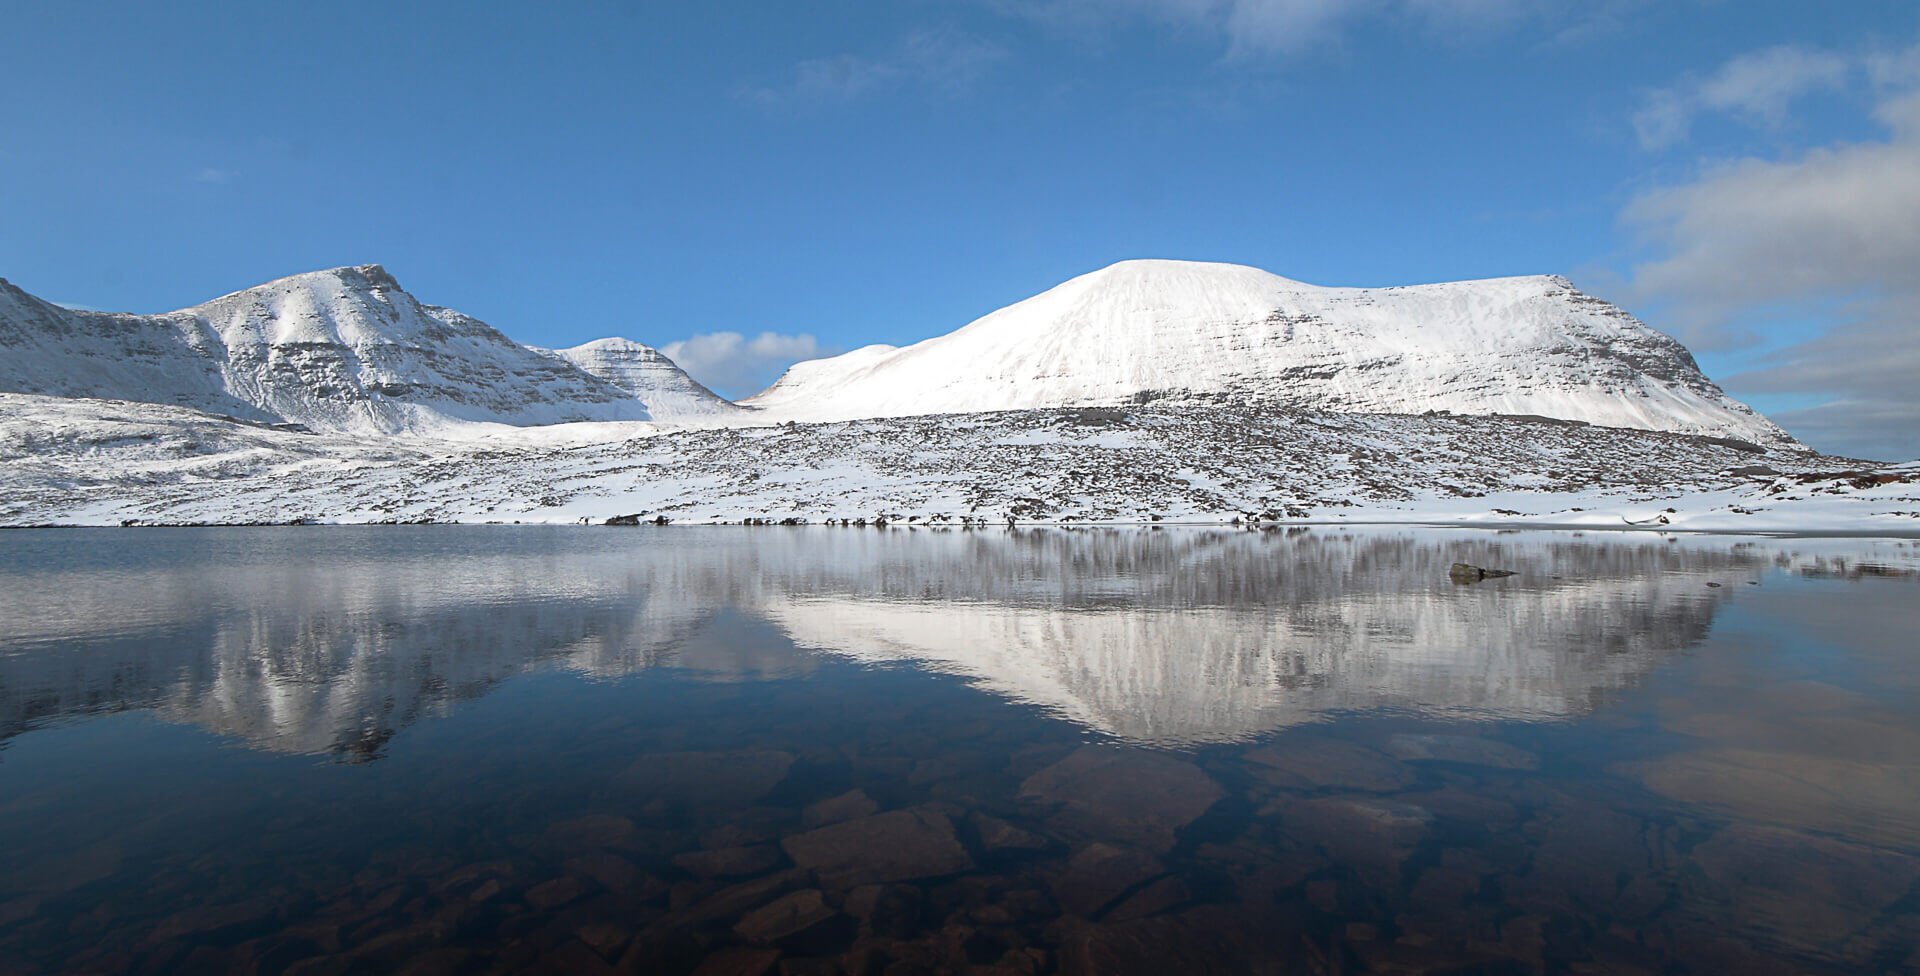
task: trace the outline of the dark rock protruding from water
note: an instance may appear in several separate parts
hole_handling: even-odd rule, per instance
[[[1456,562],[1449,568],[1449,579],[1456,584],[1472,584],[1483,580],[1508,577],[1515,575],[1513,571],[1483,568],[1468,563]]]

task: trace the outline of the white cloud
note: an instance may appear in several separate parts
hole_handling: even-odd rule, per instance
[[[988,67],[1006,57],[1005,49],[991,41],[954,29],[916,31],[904,39],[894,50],[876,57],[847,54],[803,61],[796,65],[793,78],[783,86],[755,89],[751,94],[759,100],[774,102],[795,100],[816,101],[850,99],[873,91],[906,85],[946,92],[959,91],[974,82]]]
[[[789,366],[798,361],[820,357],[824,353],[816,338],[809,334],[787,335],[766,331],[750,338],[738,332],[725,331],[698,335],[666,344],[661,351],[696,379],[723,396],[734,398],[750,395],[764,389]]]
[[[194,182],[209,184],[227,184],[238,174],[231,170],[209,167],[200,170],[193,178]]]
[[[1884,90],[1900,91],[1920,86],[1920,44],[1904,50],[1891,52],[1880,51],[1869,53],[1864,59],[1868,78],[1875,87]]]
[[[1750,124],[1778,130],[1785,122],[1793,101],[1807,94],[1844,88],[1857,65],[1856,59],[1835,53],[1792,46],[1781,46],[1744,54],[1729,61],[1711,74],[1688,79],[1677,85],[1650,92],[1632,121],[1642,147],[1662,149],[1685,140],[1696,117],[1710,113],[1729,114]]]
[[[1830,145],[1778,160],[1745,159],[1714,167],[1691,182],[1649,192],[1630,203],[1623,218],[1645,235],[1660,257],[1634,267],[1630,286],[1637,299],[1665,305],[1682,339],[1708,347],[1734,347],[1784,339],[1759,325],[1789,310],[1831,307],[1826,332],[1767,353],[1751,368],[1726,380],[1731,392],[1815,397],[1819,404],[1778,417],[1792,430],[1797,420],[1816,446],[1871,456],[1920,456],[1920,90],[1885,94],[1875,114],[1888,130],[1885,139]]]

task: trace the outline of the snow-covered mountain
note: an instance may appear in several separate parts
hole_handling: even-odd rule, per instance
[[[798,419],[827,420],[1117,403],[1160,393],[1225,394],[1281,407],[1325,411],[1536,415],[1608,426],[1709,434],[1772,444],[1794,443],[1783,431],[1706,379],[1685,347],[1557,275],[1375,289],[1320,287],[1239,265],[1140,259],[1112,265],[985,316],[952,333],[902,348],[871,346],[834,358],[798,363],[769,389],[741,403]]]
[[[516,344],[487,324],[454,310],[420,303],[377,264],[294,275],[168,314],[138,315],[71,310],[42,301],[0,279],[0,391],[164,403],[255,421],[293,423],[324,431],[385,434],[430,431],[458,422],[493,422],[518,425],[650,419],[647,407],[624,389],[563,360]]]
[[[719,396],[695,380],[664,354],[652,347],[622,337],[600,339],[565,349],[537,351],[564,359],[589,374],[613,385],[645,403],[654,420],[663,421],[721,416],[743,412],[742,408]]]

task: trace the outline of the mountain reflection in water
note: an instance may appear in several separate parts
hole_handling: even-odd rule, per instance
[[[1920,973],[1920,586],[1920,544],[1894,539],[1763,539],[1397,528],[973,530],[377,527],[0,533],[0,972],[823,973]],[[1462,586],[1448,579],[1454,561],[1516,572]]]
[[[1120,739],[1171,746],[1240,739],[1343,711],[1392,708],[1427,714],[1539,720],[1577,715],[1707,633],[1718,605],[1793,549],[1638,537],[1593,544],[1578,538],[1399,531],[988,531],[678,530],[650,535],[532,529],[467,548],[471,529],[384,529],[413,537],[403,546],[364,531],[202,531],[157,541],[179,558],[120,567],[52,543],[46,562],[0,580],[0,729],[9,735],[59,715],[147,708],[266,749],[370,758],[397,732],[534,666],[552,664],[607,678],[667,665],[719,681],[795,675],[814,663],[766,640],[728,640],[722,616],[767,622],[799,646],[874,662],[904,661],[963,676],[985,689]],[[1446,567],[1459,559],[1518,571],[1516,578],[1464,588],[1447,582]]]

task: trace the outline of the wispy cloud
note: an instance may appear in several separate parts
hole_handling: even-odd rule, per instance
[[[1886,130],[1884,138],[1830,145],[1778,159],[1749,158],[1719,163],[1692,181],[1644,193],[1623,214],[1659,255],[1633,269],[1630,286],[1637,299],[1663,304],[1676,334],[1706,348],[1734,348],[1781,341],[1754,324],[1820,303],[1839,309],[1826,332],[1765,354],[1754,367],[1728,378],[1727,385],[1737,393],[1793,394],[1818,398],[1821,405],[1780,417],[1791,426],[1799,420],[1820,447],[1873,456],[1920,457],[1920,288],[1920,71],[1908,77],[1905,88],[1883,90],[1873,114]]]
[[[218,185],[230,183],[238,174],[231,170],[219,168],[208,167],[200,170],[194,175],[193,182]]]
[[[1778,130],[1786,121],[1794,101],[1810,93],[1841,90],[1862,62],[1837,53],[1793,46],[1778,46],[1736,57],[1709,74],[1689,78],[1676,85],[1651,91],[1631,121],[1642,147],[1661,150],[1685,139],[1697,117],[1708,114],[1729,114],[1750,124]]]
[[[758,100],[772,102],[846,100],[878,91],[908,86],[948,93],[959,91],[974,83],[987,69],[1007,56],[1007,50],[995,42],[955,29],[948,28],[913,32],[892,49],[878,55],[845,54],[803,61],[795,65],[791,79],[779,85],[752,89],[749,95]]]
[[[1071,30],[1092,31],[1129,23],[1156,23],[1211,37],[1224,45],[1227,59],[1245,61],[1297,54],[1323,43],[1334,41],[1356,24],[1369,20],[1408,24],[1458,36],[1487,36],[1505,31],[1525,20],[1541,21],[1562,31],[1585,20],[1593,10],[1612,10],[1614,2],[1578,5],[1567,0],[986,0],[1001,12]]]
[[[737,398],[761,391],[793,363],[823,355],[821,344],[810,334],[783,334],[767,331],[750,338],[738,332],[723,331],[696,335],[664,345],[661,351],[696,379],[722,395]]]

